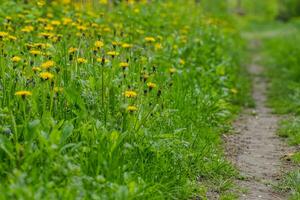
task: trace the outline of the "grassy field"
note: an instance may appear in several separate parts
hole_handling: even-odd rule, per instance
[[[234,27],[229,22],[205,15],[202,9],[192,1],[173,1],[145,3],[122,3],[115,7],[103,1],[92,9],[88,6],[51,3],[47,5],[42,1],[25,4],[7,0],[0,3],[0,193],[0,199],[187,199],[199,196],[203,199],[208,191],[220,193],[222,199],[234,198],[228,191],[237,172],[224,157],[220,134],[230,129],[230,123],[242,104],[246,103],[249,84],[241,75],[244,71],[239,67],[243,56],[243,43]]]

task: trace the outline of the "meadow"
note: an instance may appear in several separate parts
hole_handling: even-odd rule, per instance
[[[243,42],[240,38],[239,33],[228,20],[221,19],[205,13],[203,8],[193,1],[154,1],[150,3],[129,1],[114,5],[101,1],[95,6],[54,2],[50,4],[42,1],[17,2],[8,0],[0,2],[0,181],[0,199],[176,199],[205,198],[208,192],[218,192],[223,199],[234,198],[229,190],[238,174],[235,168],[224,158],[221,134],[231,129],[230,123],[238,111],[240,106],[247,102],[249,85],[240,66],[243,58]]]

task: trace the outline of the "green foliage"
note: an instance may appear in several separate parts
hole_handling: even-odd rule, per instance
[[[291,172],[286,175],[285,178],[279,187],[280,187],[281,190],[286,191],[291,191],[292,195],[289,199],[290,200],[298,200],[300,197],[300,170],[296,170],[296,171]]]
[[[295,145],[296,145],[300,144],[300,122],[299,118],[294,118],[296,119],[290,119],[282,121],[280,125],[280,129],[278,130],[278,134],[282,137],[288,138],[290,144]]]
[[[275,17],[278,13],[278,1],[276,0],[263,0],[265,1],[257,0],[241,0],[241,6],[244,11],[246,15],[249,15],[258,19],[258,18],[261,20],[271,20],[275,18]]]
[[[300,1],[298,0],[281,0],[279,4],[280,6],[279,12],[279,16],[278,17],[283,20],[288,20],[293,17],[299,17],[300,15]]]
[[[227,0],[201,0],[199,1],[201,5],[207,13],[211,13],[215,15],[223,15],[227,13],[229,8],[229,5]]]

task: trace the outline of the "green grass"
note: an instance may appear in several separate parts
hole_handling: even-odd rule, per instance
[[[279,130],[278,131],[279,136],[283,137],[288,139],[288,142],[292,145],[296,145],[300,144],[300,121],[299,117],[296,117],[296,118],[284,120],[281,121]]]
[[[96,6],[92,9],[60,4],[44,5],[31,1],[28,5],[11,1],[1,1],[0,6],[0,148],[0,199],[188,199],[198,196],[205,199],[207,191],[218,192],[224,200],[236,198],[229,192],[238,173],[224,157],[220,134],[230,129],[230,122],[238,111],[240,106],[248,101],[247,93],[249,89],[248,80],[242,76],[243,70],[239,67],[241,62],[243,47],[239,34],[228,22],[219,19],[206,17],[199,6],[192,2],[176,1],[129,4]],[[18,93],[20,91],[27,91],[27,95]]]

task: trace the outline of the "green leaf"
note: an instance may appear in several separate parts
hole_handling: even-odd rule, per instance
[[[72,123],[70,122],[66,122],[64,126],[63,126],[61,138],[60,143],[63,144],[71,135],[74,129],[74,127]]]

